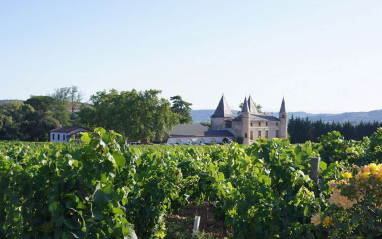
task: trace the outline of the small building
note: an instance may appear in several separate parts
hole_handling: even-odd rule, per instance
[[[237,115],[232,114],[232,112],[223,94],[214,113],[211,117],[211,126],[208,128],[207,126],[187,124],[176,125],[173,131],[169,133],[168,143],[173,144],[207,144],[212,142],[221,143],[231,140],[241,142],[246,145],[251,144],[259,138],[268,138],[266,139],[279,138],[286,139],[288,136],[287,129],[288,115],[286,111],[285,102],[283,98],[282,101],[278,118],[270,114],[259,112],[254,101],[250,95],[249,98],[245,97],[241,114]]]
[[[74,126],[64,126],[66,127],[62,127],[54,129],[50,131],[50,142],[69,142],[71,136],[78,134],[78,137],[80,137],[80,132],[90,132],[90,130],[86,128],[82,127]]]

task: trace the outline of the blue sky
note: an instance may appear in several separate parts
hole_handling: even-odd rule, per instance
[[[139,90],[156,89],[162,90],[162,97],[168,98],[177,94],[192,103],[194,109],[210,109],[216,107],[223,92],[233,109],[237,109],[245,96],[249,94],[268,111],[278,111],[284,95],[288,111],[326,112],[368,111],[382,108],[381,94],[382,78],[382,0],[356,0],[316,1],[310,0],[212,1],[117,1],[83,0],[79,1],[5,0],[0,2],[0,99],[27,99],[31,95],[45,95],[61,87],[77,85],[87,98],[98,91],[114,88],[120,91],[135,89]]]

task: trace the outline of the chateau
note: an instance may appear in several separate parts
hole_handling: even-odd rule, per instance
[[[241,114],[237,115],[233,115],[224,95],[223,95],[214,113],[211,117],[211,126],[209,127],[200,125],[182,124],[176,125],[172,132],[169,134],[168,143],[173,144],[198,144],[221,143],[226,143],[230,141],[242,141],[243,144],[248,145],[252,143],[260,137],[271,139],[276,137],[285,139],[287,136],[287,115],[284,98],[282,101],[279,114],[279,118],[266,113],[259,113],[251,96],[247,98],[245,97],[242,109]]]

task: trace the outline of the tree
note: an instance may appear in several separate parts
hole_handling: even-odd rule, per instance
[[[55,98],[54,98],[50,96],[33,96],[33,95],[28,99],[24,102],[24,103],[29,105],[33,107],[35,110],[45,112],[49,111],[53,111],[57,103],[56,102]]]
[[[162,92],[157,90],[139,91],[134,90],[130,91],[123,91],[119,93],[117,90],[113,89],[108,92],[103,91],[91,96],[90,100],[93,105],[81,107],[79,114],[81,124],[91,127],[101,127],[121,133],[131,141],[136,141],[140,140],[144,142],[157,140],[163,137],[166,129],[170,129],[178,122],[177,115],[172,112],[169,101],[157,96]]]
[[[192,118],[190,114],[191,108],[192,103],[187,102],[183,100],[181,96],[177,95],[176,96],[170,97],[170,99],[172,102],[172,104],[171,109],[173,113],[176,113],[179,119],[180,124],[187,124],[192,122]]]
[[[83,99],[83,95],[81,91],[80,92],[77,86],[71,86],[69,87],[64,87],[57,89],[56,88],[53,94],[49,95],[63,104],[61,105],[64,105],[66,109],[70,108],[71,112],[70,118],[72,126],[76,124],[78,120],[78,118],[75,113],[76,110],[80,108],[81,102]]]
[[[67,102],[63,101],[59,98],[55,98],[51,96],[32,96],[24,102],[26,104],[31,106],[36,110],[39,117],[50,117],[56,119],[59,123],[59,124],[63,126],[67,126],[71,124],[69,114],[67,108]]]
[[[22,102],[12,102],[0,105],[0,139],[5,140],[16,140],[39,141],[46,141],[49,139],[48,135],[50,130],[55,128],[59,126],[59,122],[51,116],[50,111],[41,111],[42,108],[47,109],[44,107],[40,107],[40,110],[36,110],[29,104],[25,104]]]
[[[210,127],[211,126],[211,122],[201,121],[203,122],[200,122],[201,125]]]

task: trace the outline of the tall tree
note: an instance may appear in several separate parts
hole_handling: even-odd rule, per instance
[[[187,124],[192,122],[192,118],[190,113],[191,109],[192,103],[187,102],[183,100],[181,96],[177,95],[169,98],[172,102],[172,104],[171,108],[172,112],[176,113],[179,119],[180,124]]]
[[[76,110],[79,110],[83,96],[82,92],[79,90],[77,86],[71,86],[69,87],[64,87],[57,89],[56,88],[53,94],[49,95],[54,98],[63,104],[66,108],[70,108],[71,113],[70,117],[71,123],[73,125],[77,124],[78,118],[75,113]]]
[[[80,104],[83,98],[83,94],[80,92],[77,86],[71,86],[70,93],[69,92],[71,106],[72,114],[73,116],[76,107],[77,108],[78,108],[78,104]]]
[[[98,92],[90,98],[93,106],[83,106],[79,112],[80,122],[89,127],[101,127],[121,133],[131,141],[151,141],[161,139],[164,135],[166,129],[171,129],[177,122],[177,116],[171,111],[170,102],[157,96],[162,92],[157,90],[139,91],[134,90],[119,92],[113,89],[108,92],[104,91]]]

